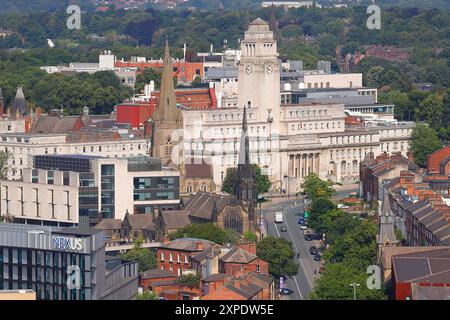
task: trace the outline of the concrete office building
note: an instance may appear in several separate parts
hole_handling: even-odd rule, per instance
[[[126,261],[119,258],[105,257],[105,233],[97,230],[82,231],[78,229],[3,223],[0,226],[0,290],[34,290],[37,300],[125,300],[132,299],[138,292],[138,267],[137,263]]]
[[[100,138],[93,133],[88,132],[86,135],[77,135],[68,133],[54,134],[24,133],[4,133],[0,134],[0,151],[10,152],[11,156],[9,163],[14,172],[10,173],[8,177],[11,179],[20,179],[23,173],[23,169],[31,166],[32,156],[37,155],[56,154],[60,155],[65,154],[96,155],[101,156],[118,158],[142,155],[148,154],[148,141],[143,138],[133,137],[119,138],[110,138],[106,139]]]
[[[159,160],[146,157],[134,157],[122,159],[82,155],[38,155],[33,157],[33,166],[23,170],[23,181],[13,181],[5,180],[1,181],[0,204],[0,216],[13,217],[13,221],[19,223],[69,227],[78,225],[84,228],[95,225],[103,218],[124,219],[126,212],[137,214],[151,214],[155,209],[164,210],[173,210],[178,209],[179,201],[179,173],[162,167]]]

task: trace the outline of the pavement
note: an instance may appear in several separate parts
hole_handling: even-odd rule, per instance
[[[276,237],[284,238],[292,243],[296,254],[300,252],[300,258],[294,257],[298,260],[299,268],[298,273],[290,279],[285,280],[284,287],[294,291],[288,296],[282,296],[281,299],[298,300],[307,300],[314,286],[315,279],[320,276],[319,271],[322,262],[314,261],[313,256],[309,252],[309,248],[314,244],[310,241],[304,240],[303,230],[301,230],[297,220],[303,215],[305,205],[303,197],[298,198],[284,199],[273,199],[272,202],[262,209],[263,218],[264,224],[262,230],[264,237],[268,235]],[[342,188],[336,188],[336,198],[342,198],[347,197],[349,193],[358,191],[358,186],[355,184],[349,185]],[[283,211],[283,223],[274,223],[275,211]],[[286,226],[286,232],[280,232],[281,226]]]

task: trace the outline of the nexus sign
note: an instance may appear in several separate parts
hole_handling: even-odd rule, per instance
[[[79,251],[83,250],[83,239],[75,238],[71,237],[57,236],[53,236],[52,241],[53,248],[70,251]]]

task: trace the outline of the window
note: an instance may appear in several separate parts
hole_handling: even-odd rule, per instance
[[[173,255],[172,252],[170,252],[170,257],[169,259],[172,263],[173,259]]]
[[[32,183],[38,183],[38,173],[39,171],[35,169],[33,169],[32,172]]]
[[[54,184],[54,171],[48,171],[47,174],[47,184],[52,185]]]
[[[260,267],[259,263],[256,267],[256,271],[259,272],[260,272]]]
[[[165,259],[165,255],[163,250],[161,253],[161,260],[164,260]]]

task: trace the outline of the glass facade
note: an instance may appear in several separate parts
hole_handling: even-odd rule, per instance
[[[103,218],[114,218],[115,214],[115,205],[114,207],[115,199],[115,176],[114,178],[115,170],[114,165],[101,165],[101,210]]]
[[[170,200],[179,199],[179,177],[135,177],[133,182],[134,190],[134,201]],[[140,206],[136,206],[134,210],[140,212],[143,210]]]
[[[91,272],[86,260],[90,259],[89,255],[76,253],[31,249],[0,247],[0,290],[7,290],[30,289],[35,290],[37,299],[56,300],[83,300],[91,298],[92,289],[90,283],[87,279],[91,279]],[[71,265],[80,267],[80,289],[68,289],[67,282],[69,276],[67,267]]]

